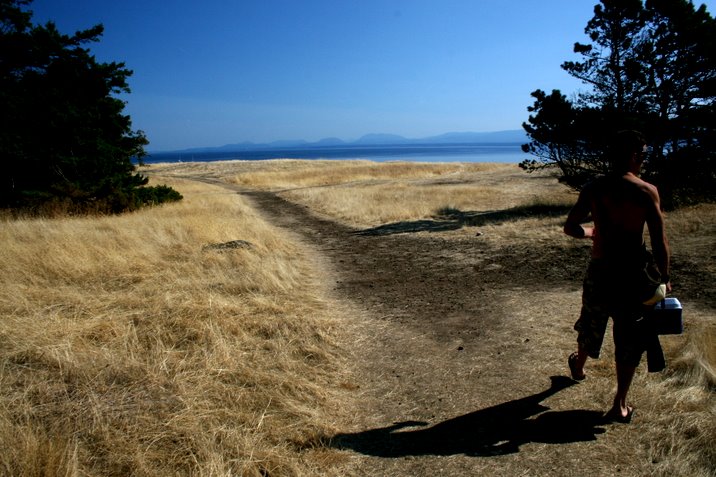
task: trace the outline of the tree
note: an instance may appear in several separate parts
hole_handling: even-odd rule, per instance
[[[714,153],[716,74],[716,25],[703,5],[698,10],[687,0],[648,0],[645,5],[641,0],[603,0],[594,8],[594,16],[584,28],[591,44],[575,43],[574,50],[582,59],[563,63],[562,68],[589,87],[568,101],[558,90],[550,98],[562,97],[561,110],[567,111],[568,123],[553,116],[563,114],[544,102],[545,92],[533,92],[536,102],[528,111],[534,113],[523,126],[532,140],[522,148],[536,155],[536,159],[520,164],[528,170],[557,166],[562,180],[579,188],[590,176],[608,171],[609,139],[620,129],[638,129],[645,133],[652,147],[645,173],[658,184],[667,202],[713,199],[715,180]],[[565,127],[569,134],[556,131]]]
[[[649,173],[667,194],[677,200],[685,202],[700,198],[713,199],[716,174],[715,142],[716,124],[716,23],[703,5],[696,10],[690,2],[669,0],[649,0],[646,5],[650,18],[649,41],[645,42],[644,54],[649,60],[649,98],[652,108],[649,129],[653,131],[652,138],[654,153],[652,157],[652,167]]]
[[[595,5],[595,15],[588,23],[585,30],[593,44],[574,43],[574,51],[584,57],[581,62],[565,62],[561,67],[571,75],[581,80],[593,88],[592,92],[583,94],[581,100],[591,105],[600,105],[604,108],[612,111],[626,114],[638,110],[642,93],[641,66],[638,56],[640,42],[639,37],[644,25],[641,0],[604,0],[602,5]]]
[[[116,212],[135,209],[143,204],[142,197],[154,195],[139,192],[147,183],[147,178],[135,172],[132,158],[142,159],[147,140],[142,131],[132,131],[130,116],[123,114],[124,104],[116,95],[130,92],[126,81],[132,73],[123,63],[99,63],[84,45],[98,41],[104,31],[101,24],[70,36],[61,34],[52,22],[42,25],[32,25],[32,13],[21,8],[29,5],[30,0],[0,0],[0,109],[2,113],[0,127],[0,155],[5,176],[0,183],[0,205],[8,207],[34,207],[50,201],[70,201],[73,206],[105,212]]]
[[[537,158],[525,161],[519,165],[526,170],[535,170],[551,164],[558,164],[562,173],[560,180],[578,189],[592,177],[606,169],[605,157],[600,154],[600,137],[593,133],[599,129],[594,126],[602,121],[602,116],[597,109],[589,108],[581,108],[576,106],[557,90],[548,95],[543,90],[537,90],[531,94],[535,99],[535,104],[527,109],[534,114],[529,117],[529,122],[522,125],[533,141],[522,146],[523,151],[531,154]]]

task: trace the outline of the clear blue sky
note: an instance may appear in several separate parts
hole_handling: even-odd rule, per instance
[[[571,50],[575,41],[587,42],[583,31],[597,0],[121,0],[37,0],[30,4],[36,24],[53,20],[65,34],[101,23],[106,27],[101,41],[90,48],[101,61],[122,61],[135,72],[129,81],[132,93],[124,98],[135,129],[144,130],[150,140],[149,151],[220,145],[245,141],[266,142],[282,139],[317,140],[328,136],[351,140],[368,133],[392,133],[414,138],[456,131],[493,131],[522,128],[533,89],[560,89],[569,95],[583,86],[560,69],[561,62],[578,58]]]

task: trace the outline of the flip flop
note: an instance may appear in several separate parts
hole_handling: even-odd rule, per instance
[[[571,378],[576,381],[581,381],[586,378],[586,374],[582,372],[581,376],[577,374],[576,363],[577,357],[577,353],[573,352],[568,358],[568,364],[571,374]]]
[[[614,422],[624,424],[630,423],[634,414],[634,408],[627,406],[627,415],[622,417],[620,410],[611,409],[605,414],[603,418],[605,423],[609,423]]]

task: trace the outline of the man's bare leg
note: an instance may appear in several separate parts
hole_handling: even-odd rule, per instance
[[[624,422],[629,422],[633,409],[627,405],[627,394],[636,371],[636,366],[631,366],[616,362],[617,386],[617,390],[614,399],[613,407],[608,411],[607,416],[615,418]]]
[[[588,356],[587,352],[578,343],[578,350],[569,357],[568,363],[570,368],[571,374],[573,379],[578,380],[583,380],[586,376],[584,372],[584,367],[587,360]]]

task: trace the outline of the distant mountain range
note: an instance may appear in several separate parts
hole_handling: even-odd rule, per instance
[[[367,134],[354,141],[345,141],[334,137],[326,138],[313,142],[301,140],[284,140],[262,143],[245,142],[214,147],[191,148],[178,151],[160,151],[164,153],[196,153],[286,149],[301,149],[339,147],[344,146],[348,147],[402,145],[439,144],[475,144],[522,143],[528,142],[528,138],[523,130],[506,130],[494,132],[451,132],[435,136],[415,139],[406,138],[402,136],[391,134]]]

